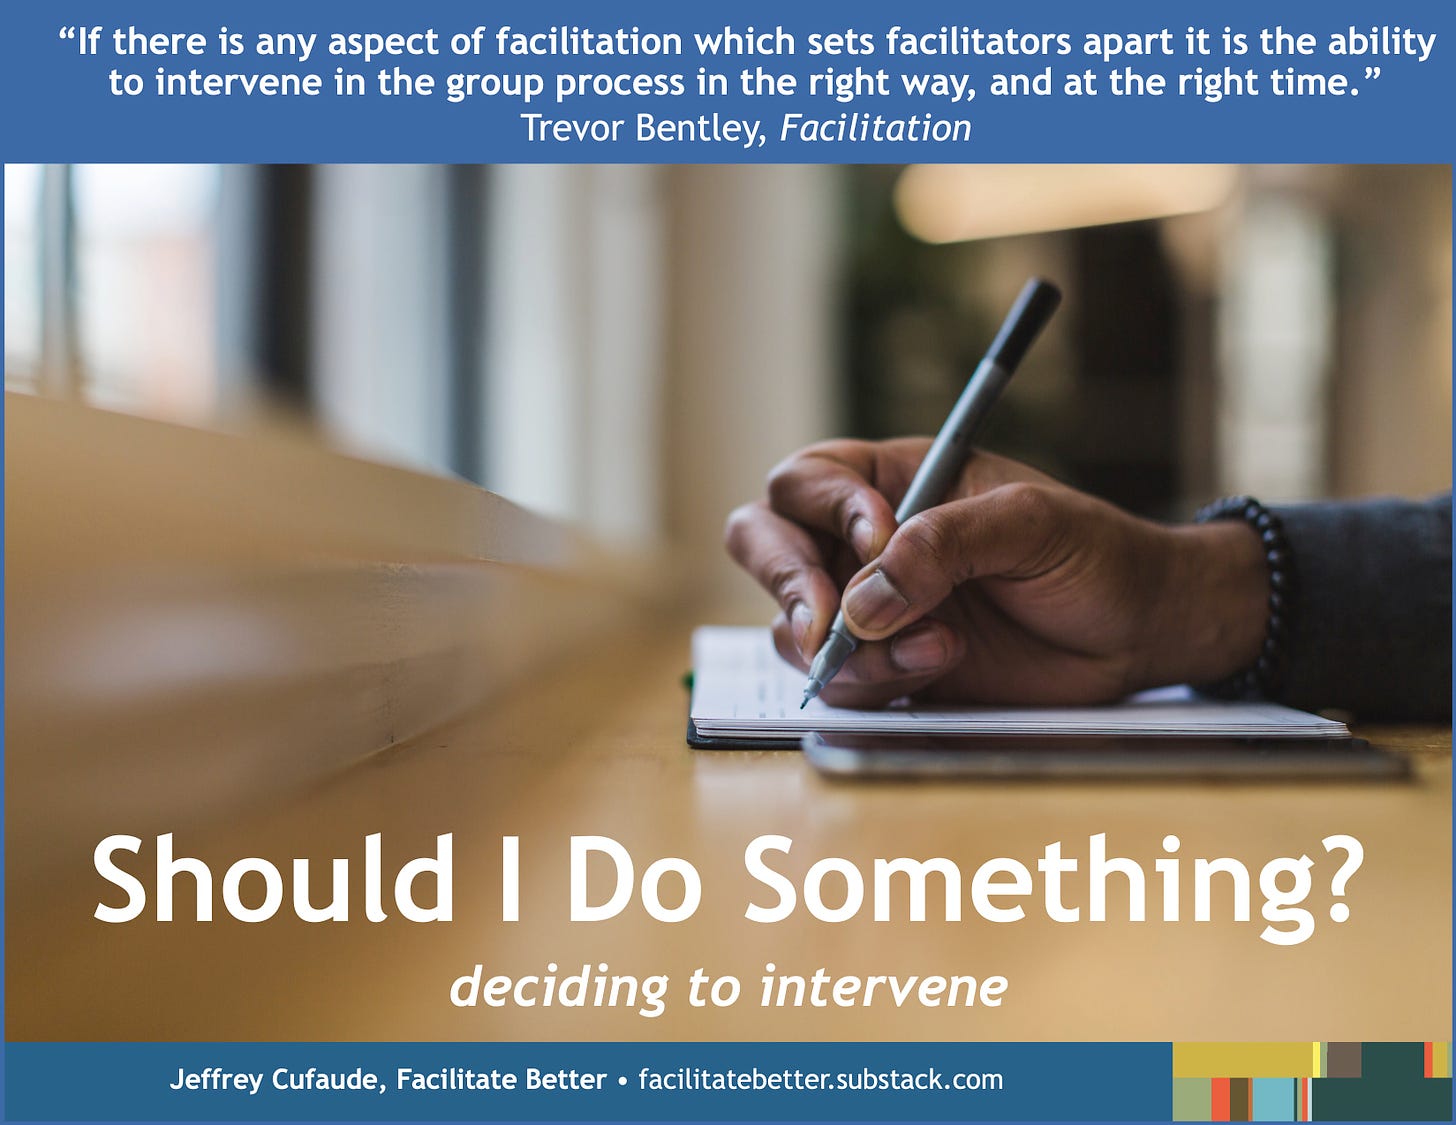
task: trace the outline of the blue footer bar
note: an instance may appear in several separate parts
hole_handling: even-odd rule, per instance
[[[506,1044],[12,1043],[5,1046],[5,1109],[7,1120],[443,1120],[590,1121],[656,1120],[883,1121],[1169,1120],[1171,1110],[1171,1048],[1170,1044],[774,1043],[510,1043]]]

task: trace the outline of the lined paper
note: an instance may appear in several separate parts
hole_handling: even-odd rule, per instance
[[[1106,706],[1016,708],[907,703],[876,710],[837,709],[816,698],[800,711],[805,674],[782,660],[775,651],[769,629],[704,625],[693,634],[694,681],[690,718],[704,737],[753,739],[794,737],[812,730],[897,733],[1039,735],[1300,738],[1345,738],[1349,733],[1345,724],[1273,703],[1208,701],[1185,688],[1158,689]]]

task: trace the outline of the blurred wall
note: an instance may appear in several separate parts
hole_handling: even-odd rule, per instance
[[[763,495],[765,474],[783,457],[804,444],[840,432],[835,326],[838,219],[835,169],[810,166],[682,167],[667,169],[669,216],[668,363],[664,477],[666,528],[678,551],[687,592],[720,604],[745,605],[764,615],[765,596],[735,569],[721,549],[722,526],[731,508]]]
[[[661,441],[663,380],[664,201],[660,170],[635,166],[532,166],[491,168],[487,206],[485,305],[481,325],[486,385],[478,421],[482,459],[478,480],[525,505],[582,524],[616,545],[655,545],[661,536]]]
[[[1343,496],[1394,493],[1417,495],[1450,488],[1452,452],[1452,348],[1451,167],[1350,166],[1336,170],[1329,205],[1344,231],[1340,251],[1339,317],[1329,453],[1331,492]]]
[[[749,606],[761,616],[766,603],[721,549],[721,530],[730,509],[761,495],[767,470],[796,447],[841,431],[835,341],[838,223],[836,170],[816,167],[631,167],[525,166],[492,168],[487,243],[488,277],[484,318],[486,389],[481,413],[482,483],[528,506],[576,523],[620,547],[666,549],[679,596],[723,607]]]
[[[449,328],[445,315],[448,279],[442,268],[449,231],[441,209],[444,195],[438,169],[428,166],[324,166],[314,169],[313,295],[311,346],[314,422],[348,448],[370,457],[439,472],[449,470],[450,401],[444,360]]]

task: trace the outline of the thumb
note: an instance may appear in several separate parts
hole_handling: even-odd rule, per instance
[[[1002,486],[980,495],[930,508],[900,525],[879,557],[856,575],[847,586],[841,609],[852,631],[863,639],[880,641],[932,611],[963,581],[994,576],[1029,577],[1041,572],[1065,526],[1054,490],[1038,483],[1017,483]]]

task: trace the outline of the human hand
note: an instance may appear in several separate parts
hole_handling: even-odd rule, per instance
[[[1171,527],[1145,521],[1009,459],[983,453],[972,456],[945,501],[898,526],[893,515],[930,443],[918,438],[883,442],[831,441],[803,449],[772,470],[766,499],[736,509],[724,535],[730,553],[777,601],[781,610],[772,632],[783,657],[806,671],[840,607],[861,645],[822,695],[837,706],[877,706],[908,694],[945,701],[1054,705],[1109,701],[1157,684],[1215,681],[1251,664],[1260,652],[1269,582],[1260,544],[1251,529],[1238,521]]]

